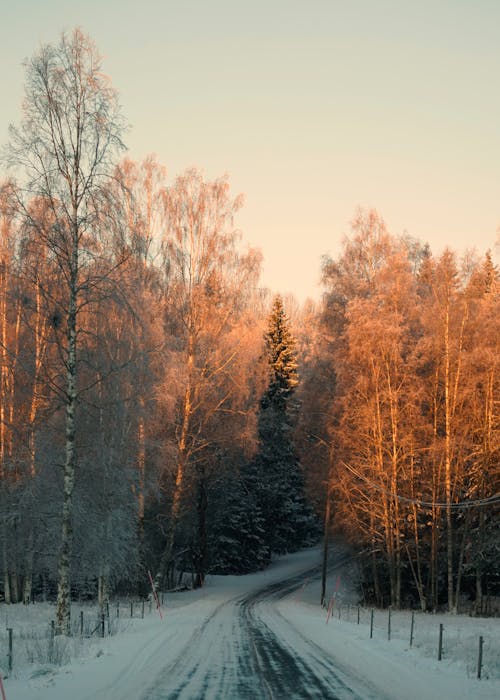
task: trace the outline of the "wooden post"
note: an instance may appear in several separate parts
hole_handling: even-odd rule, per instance
[[[374,615],[374,611],[372,607],[371,611],[370,630],[370,640],[373,636],[373,629]]]
[[[388,613],[388,641],[390,641],[391,637],[391,609],[389,606]]]
[[[103,637],[104,639],[105,633],[105,613],[102,613],[101,616],[101,637]]]
[[[82,609],[80,612],[80,632],[81,636],[83,636],[84,622],[84,614]]]
[[[131,600],[130,607],[130,616],[132,619],[133,615],[133,603]]]
[[[357,623],[359,626],[360,622],[360,607],[358,604],[357,609]]]
[[[50,628],[49,649],[48,648],[49,659],[51,663],[54,661],[54,652],[55,630],[55,621],[51,619]]]
[[[483,636],[480,636],[479,639],[478,661],[477,670],[477,679],[481,679],[482,664],[483,648]]]
[[[442,622],[439,626],[439,635],[438,656],[438,661],[442,660],[442,652],[443,632],[443,625]]]
[[[144,618],[144,613],[145,603],[143,599],[142,604],[142,612],[141,616],[143,620]]]
[[[411,621],[410,636],[410,647],[411,647],[413,642],[414,628],[414,611],[412,611]]]
[[[13,631],[12,627],[7,629],[8,633],[8,667],[9,675],[12,671],[13,665]]]
[[[117,607],[116,616],[118,620],[119,617],[119,601],[117,601]]]

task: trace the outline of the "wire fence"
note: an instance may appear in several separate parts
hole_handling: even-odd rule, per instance
[[[73,604],[71,608],[71,632],[69,636],[56,635],[55,606],[47,604],[0,606],[0,620],[4,617],[5,627],[0,624],[0,673],[5,678],[18,668],[28,665],[48,666],[63,665],[83,653],[85,648],[89,645],[126,629],[132,620],[143,619],[154,612],[153,600],[123,600],[106,603],[103,607],[92,604]]]
[[[326,620],[328,624],[341,624],[360,625],[360,634],[375,640],[398,640],[406,643],[409,648],[419,649],[423,655],[432,657],[439,661],[458,661],[465,665],[467,676],[480,678],[500,678],[500,621],[494,617],[485,621],[485,629],[478,631],[476,619],[462,618],[453,619],[444,615],[436,615],[429,613],[374,609],[352,604],[347,605],[336,603],[332,596],[326,609]]]

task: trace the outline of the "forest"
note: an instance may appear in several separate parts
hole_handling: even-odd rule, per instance
[[[379,606],[459,609],[464,597],[473,601],[476,614],[487,612],[487,599],[500,595],[500,450],[498,409],[500,316],[498,309],[500,274],[489,251],[458,256],[450,246],[436,257],[425,243],[389,232],[381,215],[373,210],[357,210],[338,257],[317,261],[323,287],[322,301],[300,304],[260,286],[261,253],[248,247],[235,225],[243,197],[232,195],[227,175],[213,180],[193,168],[168,181],[166,168],[151,155],[137,163],[125,157],[126,123],[110,79],[102,72],[100,55],[92,40],[78,29],[43,47],[26,62],[25,97],[19,124],[11,127],[1,154],[0,193],[0,587],[6,604],[43,597],[57,600],[57,633],[68,633],[70,597],[98,598],[101,605],[115,593],[147,594],[154,587],[202,586],[208,573],[244,573],[264,568],[273,556],[336,536],[348,541],[359,564],[361,594]]]

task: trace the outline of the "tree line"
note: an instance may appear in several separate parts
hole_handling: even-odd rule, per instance
[[[457,612],[463,591],[473,598],[477,612],[484,610],[485,594],[498,595],[500,475],[498,410],[500,317],[498,312],[499,276],[490,254],[466,257],[461,263],[449,248],[436,258],[428,247],[408,238],[389,235],[382,218],[375,211],[358,212],[338,260],[324,260],[323,276],[326,292],[319,325],[322,350],[312,373],[311,385],[326,373],[334,388],[324,402],[320,446],[329,462],[333,520],[361,549],[367,593],[379,604],[389,604],[397,608],[405,602],[418,602],[422,610],[434,609],[443,604]]]
[[[478,609],[498,570],[498,290],[498,273],[489,255],[460,266],[451,250],[435,260],[428,248],[411,239],[391,236],[376,212],[360,212],[338,259],[323,261],[323,302],[298,305],[259,287],[260,253],[245,246],[233,222],[243,200],[231,194],[227,176],[211,180],[192,168],[168,183],[165,169],[153,156],[136,163],[123,157],[126,128],[116,95],[92,39],[77,30],[42,48],[26,64],[26,92],[20,124],[12,128],[1,158],[6,170],[0,189],[0,558],[5,602],[30,601],[34,594],[57,596],[57,632],[68,633],[71,596],[97,596],[102,604],[116,591],[147,593],[149,571],[156,586],[191,585],[202,586],[207,572],[242,573],[267,566],[273,552],[283,553],[316,541],[323,518],[326,536],[334,526],[360,550],[365,596],[397,607],[414,595],[425,610],[445,601],[456,610],[462,589],[473,585]]]

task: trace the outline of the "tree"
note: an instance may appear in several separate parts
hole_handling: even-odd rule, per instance
[[[65,405],[65,449],[61,544],[58,569],[57,633],[68,634],[70,630],[70,573],[73,537],[72,526],[73,494],[77,464],[75,441],[77,434],[77,408],[79,397],[78,374],[78,350],[81,331],[79,321],[80,313],[107,276],[107,271],[95,263],[102,251],[98,238],[103,208],[114,159],[123,147],[121,138],[123,126],[116,94],[108,78],[101,72],[101,59],[92,40],[76,28],[70,35],[63,34],[58,44],[43,46],[26,65],[26,93],[23,105],[23,117],[19,128],[10,127],[10,143],[5,155],[9,165],[23,169],[26,176],[25,187],[29,196],[42,197],[48,204],[53,214],[53,224],[48,230],[39,227],[22,200],[19,204],[32,227],[31,234],[56,262],[59,269],[62,293],[53,312],[54,334],[59,345],[64,371],[62,382],[56,388]]]
[[[398,608],[401,602],[404,545],[409,515],[399,497],[409,488],[412,461],[415,457],[415,431],[419,423],[419,410],[415,400],[418,390],[412,353],[415,330],[415,283],[405,254],[393,255],[374,276],[371,297],[352,300],[348,306],[346,335],[347,341],[346,354],[339,359],[339,378],[342,389],[342,415],[336,434],[336,442],[343,447],[347,462],[366,480],[361,490],[350,474],[341,502],[349,504],[349,519],[357,524],[374,551],[380,549],[384,552],[389,581],[391,605]]]
[[[269,553],[274,552],[282,553],[297,549],[314,540],[318,533],[316,521],[304,497],[304,479],[295,448],[293,435],[298,411],[298,406],[295,397],[295,390],[299,381],[294,339],[290,331],[282,300],[278,294],[274,300],[264,339],[269,378],[268,386],[261,399],[258,423],[259,450],[246,475],[247,487],[254,496],[262,515]]]
[[[165,474],[171,495],[165,544],[156,575],[157,586],[173,568],[175,539],[182,512],[182,502],[188,484],[191,502],[195,490],[198,503],[198,528],[197,581],[203,583],[207,539],[205,530],[207,503],[207,483],[214,460],[209,457],[221,423],[217,417],[224,412],[230,415],[230,406],[238,386],[231,378],[237,365],[241,343],[234,326],[245,306],[245,297],[255,282],[260,260],[256,252],[241,253],[237,248],[238,234],[233,227],[233,216],[243,203],[241,197],[231,198],[226,177],[207,182],[199,171],[191,169],[179,177],[165,193],[165,211],[166,227],[164,246],[167,287],[166,314],[167,346],[165,350],[169,395],[175,404],[171,438],[175,453],[174,467]]]

